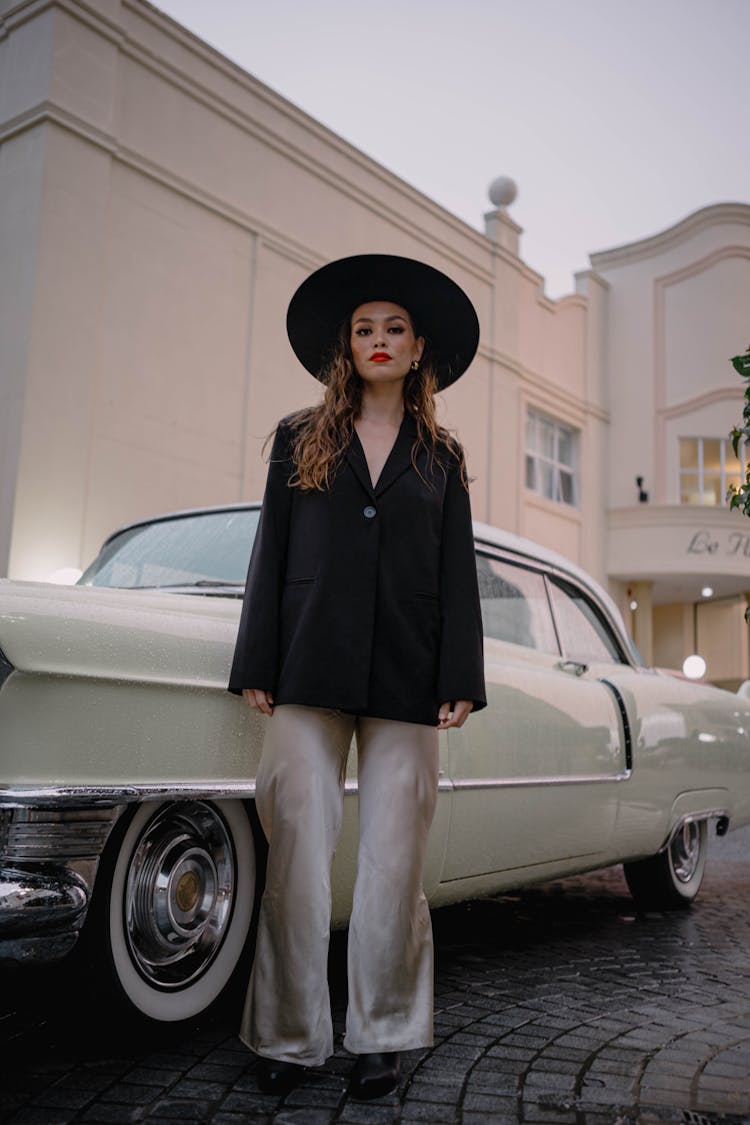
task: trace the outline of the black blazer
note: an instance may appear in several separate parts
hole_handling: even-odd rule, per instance
[[[441,703],[472,699],[474,711],[486,706],[481,619],[469,497],[460,480],[457,461],[444,449],[431,464],[425,449],[416,458],[425,483],[411,465],[411,450],[418,428],[408,412],[374,489],[363,450],[356,431],[328,491],[291,489],[290,429],[285,418],[277,426],[257,534],[250,559],[238,637],[228,690],[239,695],[244,687],[270,690],[276,704],[292,703],[338,709],[357,714],[436,726]]]

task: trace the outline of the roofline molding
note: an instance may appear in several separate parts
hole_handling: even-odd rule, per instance
[[[750,204],[738,202],[725,202],[710,205],[693,212],[675,224],[658,233],[643,239],[589,255],[592,268],[599,270],[630,263],[646,257],[653,256],[671,248],[709,226],[731,222],[750,226]]]

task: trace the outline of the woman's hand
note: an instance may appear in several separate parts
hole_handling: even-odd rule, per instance
[[[262,713],[269,715],[273,715],[273,709],[274,701],[270,692],[262,689],[243,689],[242,695],[244,699],[250,706],[255,708]]]
[[[473,701],[469,700],[458,700],[454,702],[451,718],[451,706],[450,702],[442,703],[439,709],[439,716],[438,729],[446,729],[450,727],[461,727],[473,708]]]

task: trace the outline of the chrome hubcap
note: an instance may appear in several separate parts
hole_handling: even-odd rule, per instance
[[[683,883],[689,882],[696,872],[700,857],[700,826],[694,822],[687,822],[675,837],[670,846],[670,852],[672,867],[676,878]]]
[[[230,920],[236,874],[232,841],[226,826],[217,810],[202,801],[168,806],[149,822],[140,838],[129,867],[125,896],[126,935],[131,956],[140,973],[153,984],[166,989],[183,987],[205,972],[221,945]]]

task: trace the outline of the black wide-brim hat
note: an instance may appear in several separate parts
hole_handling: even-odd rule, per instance
[[[479,338],[479,323],[473,304],[461,288],[445,274],[423,262],[394,255],[364,254],[336,260],[318,269],[303,282],[292,297],[287,314],[287,333],[294,352],[305,368],[318,379],[336,344],[340,328],[358,306],[369,301],[388,301],[400,305],[410,313],[417,336],[425,336],[441,390],[453,383],[466,371],[477,350]]]

